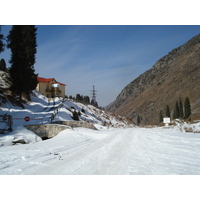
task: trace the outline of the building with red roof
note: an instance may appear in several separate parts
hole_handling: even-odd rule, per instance
[[[65,88],[66,84],[65,84],[58,82],[53,78],[47,78],[37,77],[38,83],[36,88],[40,93],[49,98],[59,97],[63,97],[64,99],[65,95]]]

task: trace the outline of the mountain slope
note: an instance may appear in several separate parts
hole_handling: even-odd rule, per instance
[[[136,123],[138,114],[141,119],[141,124],[159,124],[159,113],[161,109],[165,114],[165,109],[168,104],[172,112],[173,109],[176,101],[177,101],[181,98],[183,102],[187,96],[189,97],[191,104],[192,112],[191,119],[196,119],[200,117],[200,34],[193,38],[183,45],[173,50],[168,54],[156,62],[151,69],[142,74],[137,78],[125,87],[118,96],[115,101],[109,109],[109,111],[122,115],[129,117]]]

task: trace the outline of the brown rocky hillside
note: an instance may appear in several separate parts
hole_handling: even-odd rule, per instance
[[[151,69],[142,74],[123,89],[109,109],[109,111],[131,118],[136,124],[138,114],[141,118],[141,124],[159,124],[159,114],[162,109],[164,116],[165,114],[165,110],[167,105],[169,105],[171,113],[171,117],[176,101],[182,100],[184,104],[185,97],[189,97],[191,105],[192,113],[190,116],[191,120],[200,119],[200,34],[193,38],[183,45],[173,50],[165,56],[156,62]]]

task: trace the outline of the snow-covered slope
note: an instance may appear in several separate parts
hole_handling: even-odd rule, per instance
[[[53,100],[50,101],[45,97],[36,91],[35,90],[31,98],[32,101],[28,104],[24,104],[24,110],[23,108],[12,105],[9,101],[3,104],[0,108],[0,115],[8,114],[12,116],[13,120],[13,131],[4,135],[0,135],[0,146],[8,145],[12,144],[12,141],[17,139],[25,137],[24,140],[27,142],[25,143],[35,142],[39,140],[38,137],[33,132],[31,137],[31,132],[22,127],[25,125],[38,124],[44,124],[56,121],[60,121],[73,120],[72,116],[74,111],[80,112],[79,121],[86,121],[92,123],[96,126],[100,126],[104,125],[111,127],[125,127],[129,125],[128,121],[124,118],[96,108],[91,105],[86,105],[68,100],[65,100],[57,98],[53,101]],[[0,128],[5,128],[5,124],[0,122]],[[25,120],[28,116],[29,121]],[[30,135],[27,139],[26,135]],[[25,132],[26,134],[22,134]]]
[[[79,118],[82,121],[87,121],[100,124],[105,123],[111,126],[115,127],[122,126],[126,126],[129,124],[126,118],[115,115],[105,111],[98,109],[91,105],[84,105],[80,103],[74,102],[70,100],[65,100],[57,98],[53,102],[53,100],[50,101],[45,97],[36,91],[35,90],[31,98],[32,101],[28,104],[24,104],[24,109],[20,107],[14,106],[9,102],[2,105],[0,112],[2,114],[10,114],[13,118],[13,123],[14,127],[19,126],[33,124],[49,123],[51,117],[54,112],[55,116],[53,121],[58,121],[73,120],[72,115],[73,117],[73,111],[75,110],[81,114]],[[25,121],[24,118],[29,117],[31,121]]]

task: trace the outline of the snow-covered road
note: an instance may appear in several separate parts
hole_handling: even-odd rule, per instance
[[[164,175],[171,174],[200,174],[200,134],[188,133],[183,133],[173,129],[151,128],[153,129],[137,128],[105,129],[97,131],[81,128],[77,129],[63,131],[58,135],[52,139],[30,144],[4,147],[0,148],[0,174],[87,174],[91,175],[95,174],[110,175],[127,174],[134,175],[139,174],[143,175],[148,174],[160,174]]]

